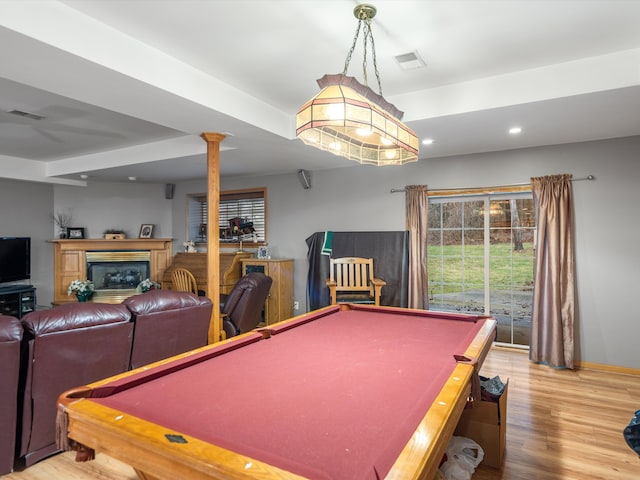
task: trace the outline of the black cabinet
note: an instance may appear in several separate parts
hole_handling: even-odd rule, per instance
[[[18,286],[4,287],[0,288],[0,314],[9,315],[19,318],[28,313],[36,309],[36,289],[32,286],[28,286]]]

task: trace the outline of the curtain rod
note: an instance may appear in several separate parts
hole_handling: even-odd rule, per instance
[[[456,190],[470,190],[476,188],[484,188],[487,190],[491,190],[491,188],[501,188],[516,187],[530,185],[530,181],[525,183],[511,184],[507,185],[488,187],[476,187],[454,188],[428,189],[429,192],[447,191]],[[580,181],[592,181],[597,178],[593,175],[588,175],[585,177],[572,179],[573,182]],[[407,190],[405,188],[399,189],[392,188],[389,193],[395,193],[404,192]]]

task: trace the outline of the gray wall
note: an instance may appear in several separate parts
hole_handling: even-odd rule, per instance
[[[640,315],[635,312],[632,300],[640,288],[638,272],[640,265],[637,242],[640,232],[636,211],[637,195],[635,190],[640,186],[640,136],[621,139],[425,160],[401,167],[355,167],[312,172],[312,188],[304,191],[295,173],[270,177],[222,179],[222,190],[263,186],[268,187],[268,237],[273,255],[295,259],[295,298],[304,308],[307,267],[305,238],[315,231],[331,231],[404,230],[404,194],[389,191],[410,184],[427,184],[433,189],[500,185],[528,182],[530,177],[569,172],[577,178],[595,175],[596,181],[574,182],[577,252],[578,319],[576,327],[577,356],[580,361],[640,369],[636,340],[640,337]],[[177,186],[173,217],[174,235],[184,241],[184,197],[185,193],[205,191],[205,182],[193,182]]]
[[[31,237],[31,279],[12,283],[34,285],[37,289],[36,293],[38,305],[49,306],[53,297],[53,247],[46,241],[52,238],[52,222],[49,216],[52,212],[53,198],[53,185],[9,180],[0,180],[0,236],[22,236]]]
[[[53,245],[46,241],[57,237],[58,231],[51,219],[52,213],[69,212],[73,215],[73,226],[84,227],[87,238],[102,238],[104,230],[111,228],[120,228],[126,231],[128,236],[138,238],[141,223],[150,223],[155,225],[153,234],[155,238],[172,238],[172,201],[164,199],[164,185],[121,183],[90,183],[87,188],[6,180],[0,180],[0,236],[30,236],[32,240],[32,257],[31,280],[14,283],[33,284],[37,289],[38,306],[49,308],[53,299]]]
[[[84,227],[87,238],[103,238],[104,231],[108,229],[123,229],[129,238],[138,238],[141,224],[154,224],[153,238],[172,238],[172,200],[165,199],[164,184],[148,184],[136,182],[123,183],[89,182],[87,187],[60,185],[54,187],[55,212],[70,212],[73,218],[73,226]],[[58,233],[54,229],[50,235]]]
[[[295,259],[295,296],[304,311],[307,262],[305,238],[315,231],[332,230],[337,231],[404,230],[404,194],[390,194],[390,188],[401,188],[408,184],[428,184],[431,189],[498,185],[527,182],[530,177],[559,173],[571,173],[576,177],[596,175],[595,182],[575,182],[578,294],[577,353],[580,361],[640,369],[636,342],[640,335],[640,319],[631,300],[640,289],[640,264],[637,243],[640,233],[636,209],[637,197],[636,190],[640,184],[640,136],[621,139],[425,160],[401,167],[371,167],[351,166],[340,169],[312,172],[312,189],[304,190],[298,181],[294,165],[291,174],[256,178],[224,178],[220,184],[223,190],[264,186],[268,188],[268,237],[273,256]],[[55,234],[48,213],[72,207],[77,226],[87,226],[90,237],[99,237],[104,229],[119,227],[136,237],[141,223],[153,223],[159,226],[154,236],[174,237],[174,251],[180,250],[185,237],[185,194],[206,191],[205,181],[177,184],[173,201],[164,199],[164,185],[124,184],[90,184],[88,188],[44,185],[1,180],[0,196],[3,206],[0,216],[0,231],[4,235],[30,235],[34,244],[33,283],[38,287],[39,303],[50,303],[52,275],[51,246],[45,242]]]

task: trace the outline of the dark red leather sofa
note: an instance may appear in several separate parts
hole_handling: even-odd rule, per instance
[[[0,476],[11,472],[14,464],[18,415],[18,393],[20,362],[21,358],[20,353],[23,329],[19,320],[10,316],[0,315],[0,426]]]
[[[0,442],[0,475],[11,472],[13,468],[27,467],[57,452],[55,429],[58,396],[63,392],[134,368],[206,345],[208,331],[213,305],[209,299],[184,292],[157,290],[131,297],[121,304],[110,304],[86,302],[68,304],[29,313],[20,320],[0,315]]]
[[[207,344],[209,328],[213,306],[211,300],[205,297],[200,297],[182,292],[167,290],[156,290],[127,298],[123,303],[132,314],[135,330],[131,355],[130,368],[134,369],[144,365],[201,347]]]
[[[58,396],[66,390],[92,382],[128,370],[133,334],[133,325],[130,312],[124,305],[93,303],[87,302],[59,306],[48,310],[35,311],[22,318],[24,333],[24,389],[22,393],[21,434],[19,455],[28,466],[58,451],[55,440],[56,406]]]

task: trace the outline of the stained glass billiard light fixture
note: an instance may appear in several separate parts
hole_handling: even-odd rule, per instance
[[[371,27],[371,19],[376,15],[376,7],[362,3],[354,8],[354,15],[358,20],[358,24],[351,48],[347,56],[343,72],[339,74],[326,74],[317,81],[322,90],[299,109],[296,118],[296,134],[304,143],[360,163],[380,166],[387,165],[401,165],[418,160],[418,139],[415,133],[401,121],[403,113],[382,97],[382,88],[376,61],[375,47]],[[363,32],[364,47],[363,64],[364,85],[352,77],[347,76],[347,71],[361,28]],[[375,93],[367,84],[367,48],[370,41],[373,64],[380,94]]]

